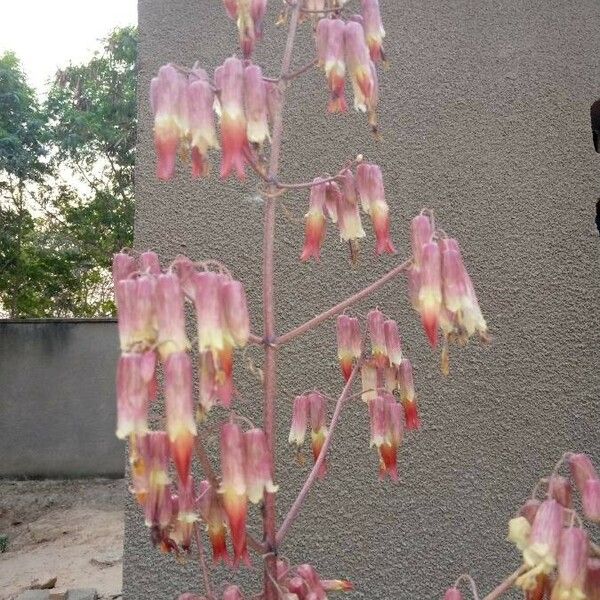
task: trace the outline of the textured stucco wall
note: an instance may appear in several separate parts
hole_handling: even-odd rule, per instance
[[[123,444],[114,436],[116,413],[114,385],[118,343],[115,321],[42,321],[0,322],[0,477],[44,477],[123,476]]]
[[[316,488],[282,552],[294,562],[310,559],[325,576],[347,576],[358,582],[355,598],[437,598],[457,574],[469,568],[485,590],[517,565],[517,555],[504,539],[507,519],[541,473],[547,472],[564,449],[586,449],[600,457],[597,441],[600,377],[597,369],[599,340],[600,245],[593,224],[594,205],[600,189],[599,163],[591,144],[588,107],[600,92],[600,4],[593,0],[579,2],[508,0],[502,2],[383,1],[390,69],[381,75],[381,144],[372,141],[363,119],[351,113],[341,118],[325,115],[326,90],[320,73],[310,74],[290,92],[284,143],[283,178],[305,180],[321,170],[335,170],[351,154],[361,152],[382,165],[392,210],[393,235],[403,257],[408,251],[408,220],[424,205],[434,208],[443,227],[460,239],[495,341],[488,349],[473,345],[453,355],[452,374],[444,380],[407,303],[404,280],[392,283],[360,311],[375,303],[398,320],[415,366],[425,428],[405,441],[400,462],[402,481],[398,486],[377,483],[375,455],[369,451],[365,409],[357,403],[347,410],[334,443],[331,476]],[[140,0],[140,125],[138,145],[136,247],[153,247],[169,258],[182,251],[197,259],[219,256],[246,282],[255,312],[259,314],[261,207],[250,184],[211,181],[193,182],[183,170],[173,183],[155,182],[148,95],[149,80],[160,65],[171,60],[189,65],[197,59],[211,70],[233,51],[236,33],[219,2],[192,0]],[[305,194],[288,195],[277,222],[277,324],[281,333],[368,283],[395,263],[395,258],[374,259],[370,235],[359,268],[350,268],[334,232],[327,239],[321,264],[299,265]],[[193,564],[183,569],[151,549],[139,513],[129,504],[124,586],[127,599],[171,598],[199,580]],[[340,388],[331,322],[280,353],[280,428],[287,430],[292,395],[315,385],[334,395]],[[281,432],[279,474],[281,510],[289,505],[308,469],[297,467]],[[284,35],[270,24],[256,58],[274,74]],[[256,382],[242,372],[243,412],[259,420]],[[298,66],[312,56],[312,42],[305,26],[296,57]],[[243,571],[233,578],[241,582],[254,576]],[[271,18],[280,5],[272,2]]]

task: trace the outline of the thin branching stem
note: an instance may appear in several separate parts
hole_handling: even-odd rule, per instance
[[[379,279],[360,291],[320,314],[285,334],[277,338],[276,342],[278,346],[286,343],[292,340],[320,324],[324,321],[342,312],[347,308],[367,297],[393,279],[410,266],[412,259],[408,259],[395,267]]]
[[[339,421],[345,403],[361,365],[360,360],[355,366],[338,399],[329,427],[327,436],[320,453],[309,475],[299,493],[296,499],[289,510],[280,528],[277,533],[276,539],[278,546],[282,542],[298,515],[309,492],[317,478],[322,465],[325,460],[332,441],[334,432]]]

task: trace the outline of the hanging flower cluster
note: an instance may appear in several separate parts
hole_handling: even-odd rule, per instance
[[[600,596],[600,558],[597,553],[597,546],[592,544],[581,517],[577,514],[572,501],[572,483],[579,492],[584,517],[594,523],[600,523],[600,478],[589,457],[584,454],[566,453],[550,477],[541,479],[532,496],[520,509],[517,516],[509,521],[508,538],[522,554],[523,564],[515,585],[523,590],[526,600],[597,600]],[[571,477],[567,478],[556,474],[564,461],[569,463]],[[461,600],[456,586],[446,592],[445,600]],[[536,498],[542,484],[546,485],[547,491],[543,500]]]
[[[331,113],[345,112],[347,108],[345,93],[345,77],[349,73],[354,95],[354,106],[357,111],[368,112],[369,123],[375,131],[377,127],[378,81],[375,62],[383,60],[382,42],[385,34],[381,19],[378,0],[362,0],[362,15],[353,15],[347,23],[339,18],[322,18],[318,23],[316,30],[316,43],[318,66],[324,70],[330,93],[328,109]]]
[[[441,327],[444,337],[444,344],[442,352],[442,370],[446,375],[449,370],[449,355],[448,344],[453,341],[463,346],[475,333],[485,342],[488,338],[486,322],[482,315],[472,282],[465,267],[457,241],[436,231],[431,216],[421,213],[411,221],[412,265],[407,272],[410,298],[414,309],[420,314],[423,327],[431,346],[436,347],[438,340],[438,331]]]
[[[314,568],[309,564],[304,564],[291,568],[283,560],[277,560],[277,582],[282,598],[289,600],[327,600],[327,592],[343,591],[344,592],[352,590],[353,586],[351,582],[346,580],[326,580],[322,579]]]
[[[319,457],[328,434],[327,421],[327,398],[317,390],[309,393],[297,396],[294,400],[292,422],[289,435],[289,444],[295,444],[299,450],[304,443],[307,428],[310,423],[311,435],[311,443],[313,458],[315,463]],[[327,472],[327,466],[325,458],[321,463],[318,473],[319,478],[324,478]]]
[[[304,244],[300,259],[305,262],[311,258],[319,261],[322,245],[326,236],[327,219],[338,226],[341,240],[349,244],[351,258],[354,263],[358,256],[358,241],[366,235],[362,225],[359,207],[359,200],[363,210],[371,219],[376,239],[376,254],[386,253],[394,254],[396,250],[390,238],[389,206],[386,201],[382,174],[379,166],[367,163],[362,163],[356,168],[356,178],[351,169],[344,169],[339,176],[331,180],[315,179],[310,189],[309,209],[305,216],[305,231]]]
[[[262,38],[263,22],[267,7],[267,0],[224,0],[225,9],[229,17],[236,22],[239,34],[240,47],[245,58],[249,58],[253,53],[256,42]]]
[[[198,270],[188,258],[180,257],[167,272],[162,272],[158,256],[152,252],[144,252],[137,260],[126,252],[114,255],[113,270],[121,351],[117,369],[117,436],[122,439],[129,438],[135,495],[145,511],[147,523],[162,544],[176,543],[187,550],[191,528],[194,520],[190,511],[193,484],[190,480],[190,470],[197,429],[194,413],[193,367],[189,352],[192,347],[185,330],[184,302],[186,297],[194,304],[197,320],[201,380],[199,411],[204,416],[215,402],[230,406],[233,395],[233,348],[246,346],[249,335],[249,320],[244,289],[241,283],[224,274]],[[149,408],[157,393],[157,369],[162,364],[166,416],[166,432],[151,432],[148,423]],[[174,464],[177,475],[177,495],[171,489],[171,480],[168,474],[170,459]]]
[[[221,177],[225,178],[234,172],[240,180],[245,178],[245,169],[250,151],[250,144],[260,148],[269,137],[269,106],[273,107],[278,92],[275,86],[264,81],[261,68],[252,64],[245,65],[239,58],[231,57],[215,70],[212,83],[204,70],[196,66],[187,75],[171,63],[162,67],[151,83],[151,104],[154,116],[154,137],[157,160],[157,178],[164,180],[170,180],[175,174],[176,160],[178,154],[184,158],[191,157],[192,176],[201,177],[209,174],[208,151],[220,147],[217,138],[214,112],[220,117],[221,149]]]

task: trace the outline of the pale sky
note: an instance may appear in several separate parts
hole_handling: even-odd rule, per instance
[[[21,60],[23,68],[30,84],[43,94],[47,81],[52,78],[57,68],[67,65],[70,61],[76,64],[85,60],[100,46],[98,40],[105,37],[114,27],[137,24],[137,0],[0,0],[0,54],[7,50],[13,50]]]

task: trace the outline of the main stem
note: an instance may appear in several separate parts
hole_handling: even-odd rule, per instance
[[[268,170],[269,192],[266,198],[264,222],[263,249],[263,312],[265,355],[264,372],[264,427],[271,456],[273,468],[276,463],[276,424],[275,405],[277,384],[275,341],[276,337],[274,313],[274,254],[276,193],[277,189],[275,182],[278,174],[283,132],[283,109],[287,84],[287,77],[290,68],[299,15],[299,7],[297,1],[292,8],[288,32],[279,81],[280,97],[279,108],[274,119],[271,151]],[[277,600],[278,594],[275,582],[277,549],[276,544],[276,535],[277,529],[275,495],[266,492],[263,525],[264,539],[268,554],[265,561],[264,572],[264,600]]]

